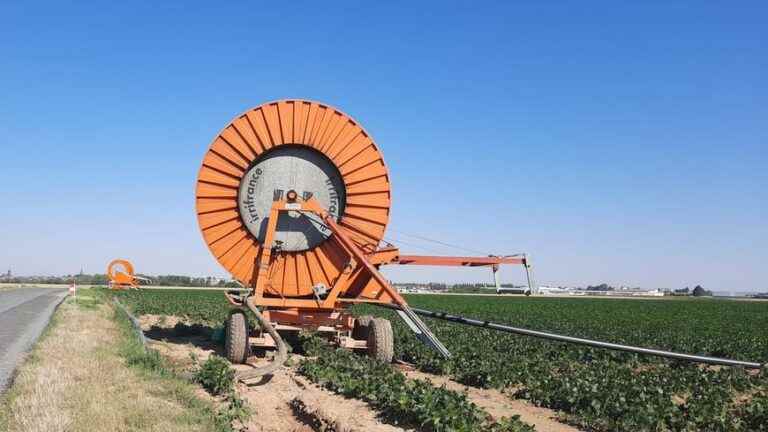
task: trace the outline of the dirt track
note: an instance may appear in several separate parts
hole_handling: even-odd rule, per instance
[[[282,368],[269,379],[247,385],[238,384],[238,393],[252,405],[258,414],[247,425],[248,431],[309,431],[318,430],[392,432],[405,430],[400,427],[382,422],[366,403],[353,399],[348,399],[325,390],[313,384],[295,372],[295,368]],[[445,386],[452,390],[465,393],[470,400],[496,418],[520,415],[522,420],[536,427],[537,432],[573,432],[579,430],[558,421],[557,413],[551,410],[534,406],[524,401],[516,400],[498,390],[466,387],[445,377],[407,370],[405,375],[414,379],[428,379],[438,386]],[[178,322],[178,318],[144,315],[139,318],[146,335],[151,341],[151,345],[178,368],[184,369],[194,366],[190,354],[202,362],[212,354],[224,355],[221,349],[204,336],[177,337],[171,328]],[[247,370],[250,366],[236,365],[237,370]],[[294,363],[299,360],[300,356],[293,356]]]
[[[299,432],[318,430],[389,432],[403,431],[404,429],[384,423],[378,419],[376,414],[362,401],[344,398],[316,386],[295,373],[295,368],[283,368],[266,380],[237,385],[238,394],[248,401],[258,414],[252,417],[247,426],[248,431],[280,432],[278,431]],[[172,328],[179,320],[174,317],[161,317],[153,315],[145,315],[138,318],[152,347],[157,350],[177,368],[184,369],[193,367],[194,363],[189,354],[193,354],[199,361],[203,361],[213,354],[222,355],[221,347],[214,344],[205,336],[191,336],[181,337],[175,336]],[[248,365],[234,365],[236,370],[250,370]],[[298,361],[300,356],[292,356],[293,361]],[[266,362],[252,357],[251,361]]]

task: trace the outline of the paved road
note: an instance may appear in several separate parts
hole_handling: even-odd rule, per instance
[[[0,291],[0,392],[4,391],[15,368],[46,326],[55,307],[67,293],[66,289],[28,288]]]

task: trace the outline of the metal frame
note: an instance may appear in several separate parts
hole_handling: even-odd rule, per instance
[[[390,246],[366,252],[338,225],[333,216],[320,206],[313,197],[301,201],[295,191],[289,191],[284,199],[274,201],[270,211],[263,247],[255,260],[251,297],[254,305],[264,309],[264,315],[267,321],[277,323],[277,329],[289,330],[310,329],[335,329],[337,342],[344,346],[355,348],[364,348],[364,342],[351,339],[351,332],[354,327],[354,318],[342,310],[355,303],[366,303],[398,306],[401,316],[420,339],[445,356],[451,356],[448,351],[410,308],[405,300],[378,270],[378,266],[390,264],[450,266],[491,267],[498,285],[497,273],[501,264],[516,264],[525,266],[530,290],[533,289],[530,262],[526,255],[507,257],[459,257],[400,255],[397,248]],[[315,298],[294,298],[282,296],[266,296],[267,292],[282,292],[278,289],[271,289],[270,269],[274,261],[273,254],[277,248],[273,247],[278,219],[281,212],[309,212],[317,215],[331,232],[331,236],[325,241],[330,241],[346,255],[346,264],[331,288],[314,286]],[[253,339],[254,344],[262,346],[274,346],[274,341],[263,335]],[[243,300],[227,294],[228,299],[233,305],[243,306]]]
[[[405,300],[378,270],[379,265],[396,264],[402,265],[491,267],[495,276],[501,264],[517,264],[525,267],[529,290],[534,291],[531,263],[527,255],[508,257],[459,257],[437,256],[400,255],[398,248],[388,247],[365,253],[336,222],[313,198],[300,202],[298,198],[275,201],[271,209],[264,242],[265,245],[272,245],[280,212],[294,211],[314,213],[320,217],[332,233],[328,241],[332,241],[347,254],[347,262],[344,270],[334,282],[324,299],[316,295],[315,299],[266,296],[267,286],[270,281],[268,277],[272,261],[273,247],[264,247],[261,253],[256,259],[255,273],[253,277],[253,295],[255,305],[271,308],[295,308],[317,310],[336,310],[350,303],[386,303],[401,306],[406,304]],[[377,283],[373,285],[369,284],[361,292],[351,293],[352,283],[363,274]]]

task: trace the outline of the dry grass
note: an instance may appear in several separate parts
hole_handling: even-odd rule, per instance
[[[20,370],[13,386],[1,407],[5,412],[5,420],[9,432],[148,431],[201,431],[214,429],[210,413],[190,406],[192,388],[174,379],[154,377],[136,368],[128,368],[120,354],[120,343],[126,336],[111,317],[113,313],[109,306],[79,298],[80,304],[75,305],[70,298],[60,307],[44,337],[38,342],[29,360]]]

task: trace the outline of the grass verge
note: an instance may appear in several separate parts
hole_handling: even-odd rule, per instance
[[[0,403],[0,429],[11,432],[62,431],[72,432],[101,430],[120,431],[228,431],[233,429],[224,409],[222,413],[217,412],[214,401],[197,396],[198,387],[174,375],[165,365],[161,357],[153,351],[144,349],[133,333],[128,317],[108,304],[106,293],[99,290],[79,290],[77,302],[70,298],[61,305],[43,336],[39,339],[25,364],[20,368],[14,384]]]

